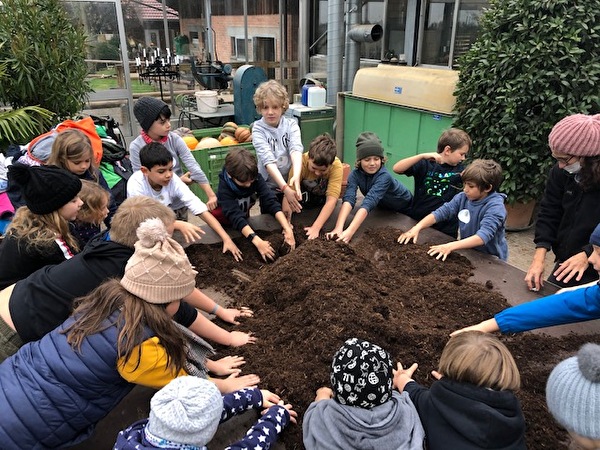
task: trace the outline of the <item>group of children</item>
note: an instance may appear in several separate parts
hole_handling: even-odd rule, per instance
[[[303,230],[309,240],[323,236],[348,243],[375,207],[407,214],[419,222],[397,238],[400,244],[417,241],[420,231],[431,226],[457,239],[428,249],[429,254],[444,261],[453,250],[472,248],[506,260],[504,195],[499,192],[503,169],[492,160],[477,160],[462,166],[472,143],[465,131],[450,128],[439,137],[437,152],[420,154],[394,163],[393,172],[415,177],[414,195],[387,170],[383,144],[374,132],[361,132],[356,142],[356,164],[349,176],[334,229],[324,232],[325,223],[332,217],[342,194],[342,167],[333,138],[319,135],[304,152],[297,123],[283,115],[290,104],[284,86],[271,80],[259,85],[253,98],[262,118],[253,125],[253,144],[257,155],[241,147],[228,151],[216,193],[182,139],[171,130],[169,106],[157,99],[143,96],[133,108],[142,131],[129,148],[134,172],[127,185],[128,198],[117,208],[104,185],[89,138],[75,129],[57,133],[47,165],[12,164],[8,177],[23,199],[0,245],[0,374],[0,400],[14,411],[0,423],[0,436],[8,448],[51,447],[75,444],[85,439],[93,428],[137,383],[161,390],[152,398],[150,417],[120,432],[114,448],[204,448],[221,422],[248,409],[264,410],[261,419],[234,448],[267,448],[288,423],[296,423],[297,413],[276,394],[258,389],[258,375],[239,376],[243,358],[234,357],[212,360],[213,349],[203,338],[225,345],[239,346],[256,341],[250,333],[223,330],[198,312],[196,308],[235,324],[238,317],[252,316],[250,309],[223,308],[195,287],[195,273],[180,245],[170,235],[177,229],[189,243],[201,238],[202,230],[186,221],[189,212],[199,217],[221,237],[224,250],[240,262],[243,255],[224,228],[233,227],[252,243],[265,261],[275,259],[275,249],[250,226],[249,211],[258,199],[262,213],[272,214],[282,227],[285,243],[295,248],[291,216],[311,207],[320,209],[314,222]],[[330,386],[320,388],[304,416],[303,435],[306,448],[384,448],[421,449],[467,448],[525,448],[523,415],[514,393],[521,385],[514,358],[498,339],[479,331],[464,331],[449,339],[433,376],[438,380],[428,389],[413,381],[416,363],[406,369],[377,344],[355,338],[347,340],[333,357]],[[597,418],[598,412],[566,401],[571,393],[564,377],[578,378],[578,392],[594,394],[600,385],[600,347],[589,344],[572,361],[559,365],[548,380],[548,405],[559,422],[579,440],[600,443],[599,420],[588,425],[583,416]],[[204,204],[187,185],[196,182],[208,196]],[[360,190],[364,198],[348,224]]]

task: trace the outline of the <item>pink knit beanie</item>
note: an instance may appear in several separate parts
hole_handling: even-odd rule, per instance
[[[551,150],[556,153],[574,156],[587,157],[600,155],[600,114],[592,115],[578,114],[574,114],[559,121],[553,128],[549,136],[549,145]]]
[[[135,251],[127,263],[121,285],[129,292],[139,297],[149,303],[158,304],[169,303],[187,296],[194,290],[196,272],[191,265],[182,247],[168,235],[165,225],[159,218],[153,218],[143,221],[137,230],[137,235],[139,239],[135,244]]]

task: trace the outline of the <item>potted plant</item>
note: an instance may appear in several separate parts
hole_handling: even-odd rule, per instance
[[[597,9],[597,0],[570,1],[566,0],[491,0],[489,9],[482,15],[480,36],[467,53],[461,57],[459,79],[455,93],[457,101],[454,125],[467,131],[473,139],[471,157],[494,159],[502,165],[504,172],[504,182],[500,190],[507,195],[507,205],[529,204],[530,209],[542,196],[548,171],[553,163],[547,141],[552,125],[571,113],[596,113],[600,111],[600,22]]]

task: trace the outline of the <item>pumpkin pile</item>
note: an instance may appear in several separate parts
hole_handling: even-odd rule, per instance
[[[252,141],[251,128],[246,126],[239,126],[233,122],[226,122],[223,126],[219,135],[218,138],[208,137],[202,138],[199,143],[195,146],[195,150],[206,149],[222,146],[229,146]]]

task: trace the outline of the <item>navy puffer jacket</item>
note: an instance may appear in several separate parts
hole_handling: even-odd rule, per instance
[[[88,438],[97,422],[107,415],[134,386],[121,377],[116,369],[117,355],[116,343],[118,330],[116,326],[111,326],[99,333],[87,337],[82,344],[81,352],[75,352],[67,342],[62,330],[74,321],[71,317],[62,325],[38,341],[27,344],[0,365],[0,404],[2,408],[2,419],[0,423],[0,446],[5,450],[42,449],[73,445]],[[148,329],[146,339],[153,334]]]

